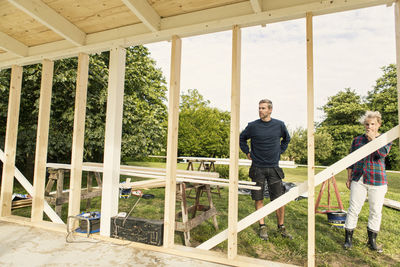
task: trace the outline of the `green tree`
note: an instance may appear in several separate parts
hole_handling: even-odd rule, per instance
[[[379,132],[385,132],[389,130],[398,124],[398,116],[397,93],[397,80],[396,67],[394,64],[390,64],[390,65],[382,67],[383,73],[382,77],[377,80],[373,90],[369,91],[367,97],[367,104],[369,109],[375,111],[379,111],[382,115],[382,125]],[[400,162],[399,143],[398,138],[393,144],[392,149],[386,161],[388,169],[400,169]]]
[[[299,164],[307,164],[307,130],[300,127],[291,133],[291,140],[288,148],[282,156],[294,161]],[[323,164],[331,155],[333,147],[333,139],[331,135],[323,130],[317,129],[315,133],[315,156],[316,164]]]
[[[178,154],[181,156],[192,156],[215,157],[229,157],[229,142],[230,120],[230,116],[229,112],[218,110],[220,109],[209,107],[209,100],[204,100],[203,96],[199,94],[198,90],[194,89],[188,91],[188,93],[181,96],[179,130]]]
[[[360,117],[365,113],[367,107],[361,96],[349,88],[347,88],[343,91],[339,91],[336,95],[328,98],[328,101],[322,108],[325,114],[325,118],[321,123],[318,128],[321,131],[330,134],[333,140],[333,147],[331,156],[323,161],[326,164],[332,164],[348,154],[353,138],[363,132],[363,127],[359,121]]]
[[[167,113],[165,104],[166,98],[166,91],[165,80],[160,70],[155,67],[155,61],[151,59],[148,49],[142,46],[127,48],[124,99],[124,106],[122,144],[122,160],[129,158],[138,158],[164,150],[163,143],[166,131],[165,124]],[[48,157],[48,162],[70,162],[71,152],[76,80],[77,57],[55,61],[49,138]],[[87,106],[85,132],[84,160],[102,162],[103,158],[108,75],[109,52],[90,56]],[[41,73],[41,64],[24,67],[19,126],[17,154],[17,166],[24,167],[26,176],[31,177],[35,150],[36,135]],[[0,74],[0,141],[4,141],[7,113],[7,106],[10,76],[10,70],[2,70]]]

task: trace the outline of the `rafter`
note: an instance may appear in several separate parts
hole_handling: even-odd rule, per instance
[[[160,30],[160,26],[161,20],[160,16],[157,13],[150,5],[146,0],[122,0],[123,3],[153,32],[158,31]]]
[[[143,23],[136,24],[87,35],[86,46],[76,47],[64,40],[37,46],[29,48],[28,56],[23,58],[19,58],[12,54],[8,53],[4,53],[0,54],[0,69],[9,68],[14,64],[21,65],[35,64],[46,58],[54,60],[68,57],[77,56],[80,52],[91,53],[95,53],[105,51],[117,45],[124,47],[141,44],[170,40],[173,35],[184,37],[221,31],[228,30],[234,25],[239,25],[241,28],[251,26],[295,19],[304,18],[307,12],[312,12],[314,16],[355,9],[392,3],[395,0],[362,0],[322,1],[318,0],[309,3],[277,9],[272,9],[255,14],[251,8],[249,1],[233,4],[223,7],[214,8],[161,19],[161,27],[159,32],[150,32]]]
[[[254,13],[258,13],[262,12],[262,0],[250,0],[251,5],[253,10],[254,10]]]
[[[32,17],[64,38],[72,43],[77,46],[81,46],[85,44],[85,40],[86,34],[73,24],[63,17],[40,0],[32,0],[28,1],[22,0],[7,0],[12,4]]]
[[[0,48],[1,48],[18,56],[23,57],[28,55],[28,47],[22,43],[6,34],[2,32],[0,32]]]

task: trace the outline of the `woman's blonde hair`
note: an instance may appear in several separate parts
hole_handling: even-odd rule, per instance
[[[367,119],[371,119],[376,118],[377,121],[380,125],[382,120],[381,117],[381,113],[378,111],[366,111],[364,115],[360,118],[360,123],[365,124]]]

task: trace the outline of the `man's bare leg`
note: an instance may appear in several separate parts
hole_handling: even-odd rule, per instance
[[[293,238],[289,233],[288,234],[284,225],[284,218],[285,206],[282,206],[282,207],[276,210],[276,213],[278,225],[278,233],[279,231],[281,235],[286,238],[293,239]]]
[[[284,223],[284,218],[285,206],[284,206],[280,207],[280,208],[276,210],[276,214],[277,220],[278,225],[283,225]]]
[[[260,209],[264,206],[263,204],[263,200],[256,200],[255,203],[255,208],[256,210]],[[259,224],[262,224],[260,225],[264,224],[264,217],[259,220]]]

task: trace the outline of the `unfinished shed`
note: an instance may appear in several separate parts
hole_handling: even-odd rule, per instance
[[[314,175],[314,109],[313,16],[379,5],[395,5],[396,46],[397,66],[400,59],[400,8],[396,0],[203,0],[194,1],[158,0],[110,0],[106,1],[52,0],[9,0],[0,2],[0,69],[11,68],[10,91],[4,155],[0,154],[3,165],[0,206],[0,219],[43,227],[66,230],[65,224],[45,200],[46,163],[54,60],[71,57],[78,57],[78,69],[73,136],[68,214],[72,216],[80,213],[81,187],[83,164],[83,148],[88,72],[88,54],[110,51],[105,143],[104,149],[100,235],[104,238],[110,237],[110,220],[118,211],[119,176],[121,172],[120,162],[125,64],[125,48],[130,46],[168,40],[172,42],[171,49],[171,66],[169,95],[167,157],[163,246],[160,251],[232,265],[263,264],[269,263],[240,256],[237,252],[237,233],[308,191],[308,266],[315,266],[315,234],[314,187],[320,184],[385,144],[399,138],[400,130],[398,126],[319,173]],[[308,181],[238,222],[238,182],[241,50],[241,28],[295,19],[306,19],[307,78],[308,146]],[[174,244],[177,168],[176,170],[177,154],[182,38],[226,30],[232,30],[232,56],[231,109],[229,203],[229,220],[227,229],[195,248],[182,247]],[[15,167],[22,74],[25,65],[42,63],[42,73],[33,185],[29,184]],[[30,222],[11,214],[11,200],[15,176],[33,196]],[[207,251],[228,239],[228,254],[222,255]],[[43,222],[44,211],[54,223]],[[147,249],[151,247],[133,243],[137,247]],[[396,77],[400,77],[400,70],[398,66]]]

